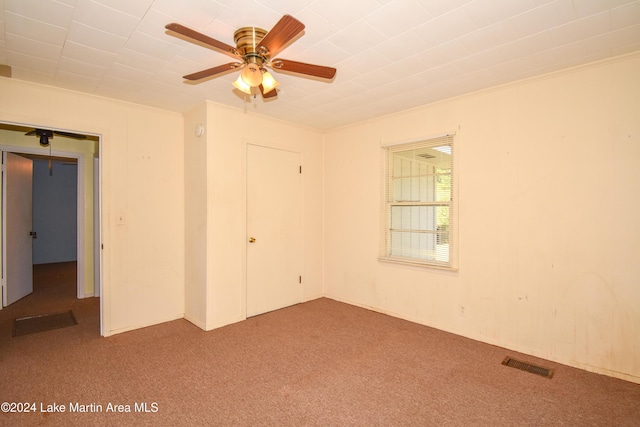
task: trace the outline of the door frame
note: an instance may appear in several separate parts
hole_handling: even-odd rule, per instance
[[[102,212],[94,213],[94,235],[97,228],[100,239],[94,241],[94,257],[90,260],[85,259],[85,234],[84,230],[85,220],[84,209],[85,199],[84,192],[86,184],[84,178],[86,165],[83,153],[57,150],[41,147],[34,147],[18,146],[0,143],[0,151],[5,151],[17,154],[28,154],[49,155],[77,159],[77,199],[76,203],[77,215],[77,229],[76,233],[77,243],[77,272],[76,291],[78,299],[85,298],[97,295],[102,295],[103,277],[101,242],[102,238]],[[98,283],[94,283],[94,294],[85,293],[85,267],[87,262],[94,262],[94,270],[99,268]],[[98,134],[70,129],[59,129],[54,127],[4,121],[0,121],[3,124],[39,128],[44,127],[48,129],[91,135],[98,137],[98,153],[100,154],[102,146],[102,136]],[[102,182],[101,178],[102,170],[102,156],[98,155],[98,162],[99,168],[98,173],[93,175],[99,177],[97,185],[98,193],[94,192],[94,203],[97,198],[100,207],[102,204]],[[103,302],[101,297],[100,306],[100,334],[104,336],[103,310],[102,306]],[[4,233],[1,242],[3,252],[7,249]],[[96,259],[99,265],[95,265]]]

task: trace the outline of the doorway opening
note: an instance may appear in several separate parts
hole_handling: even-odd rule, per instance
[[[57,293],[49,289],[32,298],[39,301],[38,306],[43,306],[42,297],[59,298],[63,294],[76,300],[101,296],[100,215],[100,200],[99,159],[100,139],[98,135],[72,134],[62,131],[55,131],[48,146],[43,146],[39,135],[34,136],[35,126],[0,122],[0,150],[5,156],[10,153],[29,160],[32,166],[33,189],[32,202],[33,223],[30,230],[33,253],[31,259],[19,261],[28,264],[32,273],[32,286],[42,279],[57,286],[64,286],[66,290]],[[12,240],[7,241],[7,220],[13,206],[8,202],[6,189],[2,193],[2,308],[8,307],[6,295],[12,284],[7,270],[16,267],[7,261],[7,255],[12,249]],[[97,318],[101,334],[103,334],[101,310],[101,301]],[[3,189],[8,178],[3,172]]]

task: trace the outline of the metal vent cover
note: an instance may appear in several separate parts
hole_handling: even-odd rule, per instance
[[[511,367],[531,373],[551,379],[554,374],[554,370],[547,368],[531,364],[527,362],[517,360],[507,356],[502,362],[503,365]]]

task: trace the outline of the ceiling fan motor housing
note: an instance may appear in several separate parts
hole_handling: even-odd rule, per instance
[[[40,141],[40,145],[45,146],[49,146],[49,138],[53,138],[53,131],[49,130],[39,129],[35,129],[35,134],[39,137]]]
[[[262,28],[254,27],[243,27],[234,32],[234,42],[235,40],[237,50],[247,63],[255,63],[260,66],[264,63],[268,62],[269,54],[267,51],[258,52],[257,47],[260,42],[268,32]]]

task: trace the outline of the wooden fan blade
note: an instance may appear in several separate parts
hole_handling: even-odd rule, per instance
[[[302,32],[305,28],[304,24],[299,21],[290,15],[284,15],[276,24],[265,36],[260,42],[257,47],[258,52],[260,47],[266,47],[269,51],[270,55],[275,55],[288,43]]]
[[[88,137],[85,135],[62,131],[54,131],[43,129],[35,129],[31,131],[24,134],[27,136],[29,136],[46,134],[47,136],[52,138],[54,134],[62,136],[67,137],[78,139],[85,139]]]
[[[337,71],[335,68],[304,63],[285,59],[277,59],[272,62],[272,66],[275,70],[279,70],[308,75],[328,79],[333,79]]]
[[[237,58],[239,55],[235,47],[210,37],[177,23],[170,23],[164,27],[169,30],[187,37],[205,44],[221,52]]]
[[[204,78],[218,75],[237,68],[240,63],[229,63],[225,64],[198,72],[183,76],[184,79],[189,80],[199,80]]]
[[[262,95],[265,99],[271,98],[277,96],[277,91],[275,88],[270,91],[266,93],[264,92],[264,88],[262,84],[258,86]]]
[[[55,134],[67,137],[78,139],[85,139],[88,137],[85,135],[77,134],[68,132],[58,131],[53,131]]]

